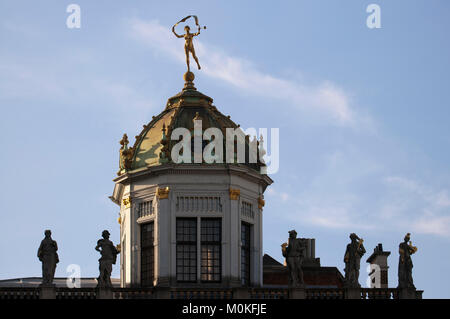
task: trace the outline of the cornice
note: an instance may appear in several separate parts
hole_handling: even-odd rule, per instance
[[[134,181],[150,175],[156,176],[163,175],[187,175],[192,174],[211,175],[215,175],[219,174],[224,175],[233,175],[241,177],[256,183],[259,183],[265,187],[272,184],[273,180],[267,175],[262,175],[250,168],[244,165],[234,164],[176,164],[171,163],[157,166],[151,166],[128,172],[112,180],[115,182],[126,185]]]

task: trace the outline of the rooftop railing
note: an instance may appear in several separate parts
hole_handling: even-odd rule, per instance
[[[315,299],[404,299],[422,299],[422,295],[423,291],[414,289],[405,291],[397,288],[358,288],[350,290],[342,288],[312,288],[300,289],[302,293],[298,294],[299,289],[279,288],[254,288],[250,287],[228,288],[165,288],[155,287],[153,288],[113,288],[109,289],[111,298],[116,299],[259,299],[292,299],[296,298]],[[37,287],[6,287],[0,289],[0,300],[31,299],[39,299],[41,296],[41,288]],[[97,288],[59,288],[54,288],[54,292],[53,296],[57,299],[97,299],[101,297]]]

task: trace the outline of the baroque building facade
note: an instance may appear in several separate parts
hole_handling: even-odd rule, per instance
[[[184,90],[168,100],[164,110],[145,125],[131,148],[126,134],[121,141],[119,168],[111,200],[120,207],[118,221],[120,225],[120,279],[112,279],[110,287],[100,287],[98,278],[80,278],[78,287],[68,278],[56,278],[51,286],[42,285],[42,278],[35,277],[0,280],[0,299],[224,299],[421,299],[423,291],[412,288],[388,288],[388,254],[379,243],[367,261],[372,269],[370,288],[346,287],[344,278],[337,267],[322,266],[316,254],[314,238],[299,238],[305,245],[302,267],[305,286],[293,287],[289,282],[289,268],[263,252],[263,221],[264,191],[274,182],[265,172],[263,140],[251,139],[229,117],[221,114],[212,103],[212,99],[196,90],[193,83],[193,75],[186,74]],[[204,158],[196,159],[196,125],[202,121],[201,136],[212,136],[207,131],[214,128],[227,137],[231,128],[236,146],[243,145],[245,162],[240,160],[239,147],[233,147],[232,152],[220,152],[218,148],[213,151],[216,161],[209,162]],[[176,158],[180,141],[184,141],[182,151],[188,150],[189,158],[179,162]],[[175,132],[180,127],[187,133],[180,139]],[[200,141],[200,151],[207,150],[208,141]],[[223,148],[227,148],[226,142],[214,136]],[[256,148],[256,155],[251,151]]]
[[[168,100],[164,110],[145,125],[132,147],[128,147],[128,138],[125,134],[121,142],[119,170],[111,200],[120,206],[120,238],[121,254],[120,261],[121,287],[188,287],[192,286],[215,287],[263,286],[263,247],[262,232],[264,197],[265,190],[273,181],[264,172],[262,143],[245,135],[239,126],[215,107],[212,99],[196,90],[193,83],[193,74],[186,73],[184,90]],[[171,158],[173,149],[179,141],[170,139],[176,128],[183,128],[194,134],[194,127],[201,120],[202,136],[210,128],[218,128],[225,137],[229,128],[234,132],[233,140],[241,141],[244,146],[245,162],[238,162],[238,147],[232,151],[232,161],[227,160],[226,152],[212,151],[220,154],[220,160],[210,163],[191,157],[191,161],[177,163]],[[251,161],[252,144],[258,151]],[[188,149],[193,151],[195,142],[193,137]],[[208,142],[202,141],[202,152]],[[222,145],[226,150],[226,141]]]

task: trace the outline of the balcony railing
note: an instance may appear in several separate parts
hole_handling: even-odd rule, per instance
[[[153,288],[113,288],[112,290],[114,299],[155,299],[155,292],[154,294],[155,289]]]
[[[299,297],[298,291],[294,297],[294,291],[287,288],[205,288],[114,288],[110,289],[112,299],[259,299],[289,299]],[[307,288],[300,294],[301,298],[312,299],[400,299],[404,298],[421,299],[423,291],[417,290],[410,291],[406,294],[397,288],[362,288],[353,290],[351,295],[348,290],[339,288]],[[96,288],[59,288],[54,288],[54,297],[57,299],[94,299],[101,298]],[[40,287],[11,287],[9,288],[0,288],[0,300],[15,299],[39,299],[41,291]]]
[[[208,289],[193,289],[189,288],[185,289],[175,288],[169,291],[169,299],[233,299],[233,293],[232,289],[214,289],[216,288]]]
[[[68,288],[56,288],[56,299],[96,299],[97,296],[95,288],[72,288],[74,289]]]
[[[344,289],[334,288],[308,288],[310,289],[306,289],[306,299],[345,299],[345,291]]]
[[[9,288],[0,288],[0,300],[7,300],[26,299],[39,299],[39,296],[40,290],[35,288],[11,288],[7,287]]]
[[[249,289],[248,294],[250,299],[287,299],[289,298],[289,294],[287,289],[280,288],[276,289],[264,288],[253,288]]]

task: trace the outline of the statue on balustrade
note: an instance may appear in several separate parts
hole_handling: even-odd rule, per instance
[[[38,250],[37,256],[42,263],[42,286],[53,286],[53,282],[56,268],[56,264],[59,262],[59,258],[57,252],[58,249],[57,242],[52,239],[50,230],[45,230],[45,238],[42,240]]]
[[[352,288],[357,288],[361,287],[359,283],[360,264],[360,260],[362,256],[366,253],[366,251],[363,245],[363,239],[358,237],[354,232],[350,236],[351,242],[347,245],[344,257],[345,269],[344,268],[345,274],[344,283],[345,287]]]
[[[413,246],[410,237],[410,233],[407,233],[405,237],[403,242],[399,246],[399,255],[398,278],[398,288],[415,288],[413,283],[412,272],[413,265],[411,255],[417,252],[417,247]]]
[[[112,265],[116,263],[117,255],[120,252],[119,249],[114,246],[113,242],[109,240],[110,234],[108,230],[103,230],[102,235],[103,239],[98,240],[95,250],[100,251],[101,257],[99,260],[99,267],[100,275],[98,278],[98,287],[103,288],[108,288],[112,287],[111,278],[112,269]]]
[[[289,286],[295,288],[304,287],[304,281],[302,267],[302,263],[306,253],[306,242],[302,239],[297,237],[297,232],[294,230],[289,231],[289,236],[288,243],[282,243],[282,253],[286,260],[287,265],[289,274]]]

